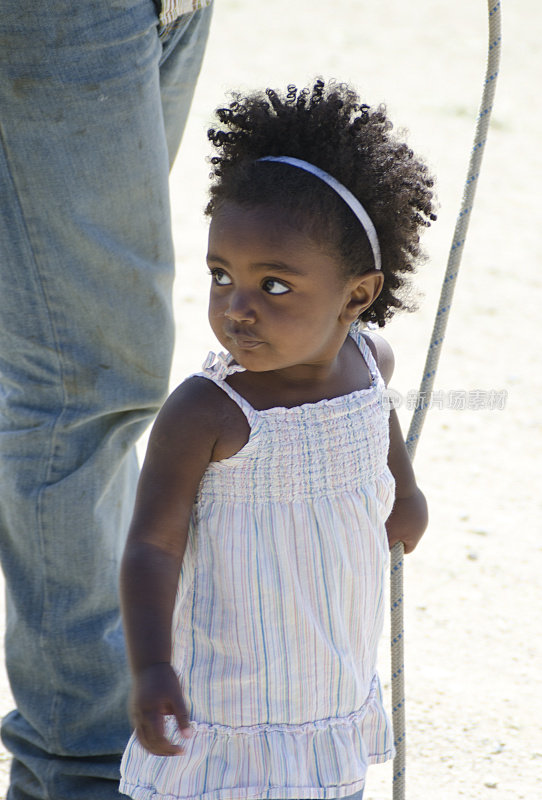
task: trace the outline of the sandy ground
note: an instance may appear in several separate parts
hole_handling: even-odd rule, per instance
[[[542,371],[535,365],[540,335],[541,204],[539,199],[541,110],[535,77],[541,75],[537,55],[542,29],[542,9],[536,0],[508,0],[503,9],[504,48],[494,116],[435,390],[443,392],[508,392],[504,409],[431,409],[414,462],[431,507],[431,527],[405,568],[407,669],[407,798],[542,799],[542,652],[540,618],[542,560],[540,478],[541,426],[538,411]],[[398,318],[385,331],[397,354],[394,388],[404,396],[418,387],[470,152],[485,66],[487,6],[480,0],[351,2],[217,0],[210,43],[183,146],[172,177],[173,210],[179,274],[175,290],[178,336],[172,384],[197,368],[214,342],[206,321],[207,276],[204,264],[206,224],[202,216],[208,174],[206,132],[211,112],[229,89],[306,83],[318,74],[355,83],[372,105],[384,101],[397,126],[409,128],[409,143],[424,155],[438,177],[439,221],[426,235],[429,260],[416,277],[422,296],[420,312]],[[391,766],[370,769],[366,800],[391,799]],[[386,635],[381,647],[381,672],[389,690],[388,644]],[[0,713],[12,706],[5,675],[1,675]],[[9,757],[0,752],[0,794],[5,795]],[[405,430],[411,413],[404,405],[400,412]]]

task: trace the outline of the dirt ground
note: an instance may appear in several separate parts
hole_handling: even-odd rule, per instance
[[[430,504],[431,525],[417,551],[405,561],[407,722],[407,799],[535,800],[542,797],[542,641],[540,626],[542,551],[540,403],[542,382],[539,358],[542,251],[540,197],[542,112],[535,75],[541,76],[538,54],[542,28],[542,8],[535,0],[508,0],[503,7],[504,48],[492,124],[436,384],[435,406],[429,413],[414,464]],[[480,0],[351,2],[217,0],[208,51],[180,155],[171,180],[178,272],[175,292],[178,342],[171,385],[198,368],[214,341],[206,322],[207,275],[205,266],[206,224],[202,214],[208,175],[206,132],[212,111],[230,88],[281,87],[291,82],[304,85],[317,75],[353,82],[370,104],[385,103],[398,128],[408,128],[410,145],[425,156],[436,175],[440,205],[439,220],[425,236],[429,262],[421,268],[415,282],[421,293],[419,312],[398,317],[383,331],[395,348],[397,364],[393,386],[405,399],[400,414],[405,431],[409,420],[408,393],[418,388],[470,154],[486,62],[487,6]],[[390,765],[370,769],[366,800],[388,800],[392,797]],[[0,713],[11,709],[9,688],[4,673],[0,677]],[[389,691],[388,635],[381,646],[381,674]],[[9,761],[7,754],[0,752],[0,796],[5,796]],[[451,395],[467,397],[466,409],[445,408]],[[494,391],[502,408],[477,408]]]

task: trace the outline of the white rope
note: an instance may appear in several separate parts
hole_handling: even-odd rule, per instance
[[[418,401],[412,417],[406,440],[406,444],[409,455],[413,459],[429,403],[423,401],[429,398],[433,386],[449,313],[474,200],[490,120],[497,80],[501,47],[501,3],[494,0],[488,0],[489,30],[488,57],[484,88],[460,211],[455,228],[434,325],[418,395]],[[393,764],[393,800],[405,800],[406,741],[404,671],[403,573],[403,546],[401,542],[392,548],[390,567],[391,643],[392,711],[396,755]]]

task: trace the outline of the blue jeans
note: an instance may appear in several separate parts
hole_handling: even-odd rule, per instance
[[[173,338],[171,292],[174,268],[167,174],[178,147],[202,59],[210,18],[210,9],[185,16],[160,38],[154,0],[0,0],[0,529],[0,545],[7,592],[6,665],[17,709],[3,720],[2,737],[13,758],[9,800],[102,800],[118,798],[119,759],[131,730],[126,710],[129,682],[118,604],[118,571],[138,473],[135,443],[167,393]]]

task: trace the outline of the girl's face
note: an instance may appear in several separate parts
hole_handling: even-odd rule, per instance
[[[328,368],[333,363],[346,337],[350,324],[371,301],[360,304],[356,289],[362,278],[345,278],[338,260],[301,231],[290,226],[284,213],[269,207],[246,208],[227,201],[213,215],[209,233],[208,265],[212,276],[209,309],[209,320],[215,336],[240,365],[251,371],[259,372],[297,368]]]

